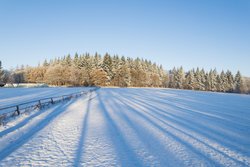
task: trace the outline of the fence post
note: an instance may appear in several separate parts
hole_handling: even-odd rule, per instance
[[[16,111],[19,116],[20,114],[20,112],[18,104],[16,107]]]

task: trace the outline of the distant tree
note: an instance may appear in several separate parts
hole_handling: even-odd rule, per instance
[[[188,89],[194,90],[196,86],[195,78],[194,74],[194,70],[190,70],[187,74],[186,76],[186,80],[185,83],[186,81],[185,88]]]
[[[216,80],[216,89],[219,93],[220,92],[224,91],[223,84],[221,79],[221,75],[217,75]]]
[[[238,71],[235,76],[235,80],[234,78],[235,84],[235,92],[240,93],[242,93],[244,90],[242,77],[240,71]]]
[[[161,86],[162,87],[167,88],[169,84],[169,74],[167,72],[163,72],[165,73],[161,76],[161,83],[162,81]]]
[[[131,74],[131,86],[138,87],[142,87],[146,86],[146,75],[147,71],[143,70],[143,65],[142,61],[138,58],[134,60],[133,65],[130,70]]]
[[[113,79],[112,65],[112,61],[111,57],[107,52],[104,56],[102,65],[102,69],[106,72],[108,77],[108,81],[107,85],[109,85],[111,80]]]
[[[34,68],[28,67],[24,70],[26,82],[35,83],[43,83],[44,81],[44,76],[49,66],[41,66]]]
[[[216,80],[217,72],[215,68],[214,70],[210,70],[209,74],[207,74],[207,81],[206,88],[207,86],[206,90],[212,91],[216,91]]]
[[[243,80],[244,84],[246,87],[246,93],[250,94],[250,78],[248,77],[244,77]]]
[[[3,72],[2,63],[0,60],[0,72],[2,72]],[[0,73],[1,74],[3,73]]]
[[[49,67],[49,64],[45,58],[44,64],[43,62],[43,66],[47,67],[48,65]]]
[[[201,90],[227,92],[243,92],[247,93],[250,89],[250,81],[241,77],[240,73],[237,73],[235,78],[229,70],[225,73],[223,70],[219,75],[215,69],[207,72],[203,69],[200,70],[199,68],[190,70],[185,74],[183,67],[175,68],[169,71],[165,71],[162,66],[152,62],[146,59],[140,58],[133,59],[128,57],[126,59],[124,56],[120,57],[117,55],[111,55],[107,53],[103,56],[96,53],[93,56],[88,53],[82,54],[75,53],[73,58],[69,55],[49,60],[50,61],[45,60],[42,64],[35,67],[22,66],[8,73],[2,69],[2,65],[0,62],[0,82],[14,82],[18,83],[23,82],[36,83],[44,82],[48,84],[57,85],[89,86],[95,85],[102,86],[115,86],[126,87],[130,86],[139,87],[167,87],[181,89]]]
[[[65,83],[65,78],[63,77],[64,75],[64,69],[62,65],[58,64],[57,65],[49,67],[45,74],[45,76],[46,80],[45,78],[46,83],[59,86],[64,85],[65,85],[66,81]]]
[[[74,68],[79,68],[79,57],[78,53],[75,53],[74,59],[73,60],[73,64]]]
[[[227,91],[228,83],[227,77],[223,70],[222,71],[220,75],[220,89],[221,87],[220,91],[225,92]]]
[[[181,89],[182,89],[184,85],[183,86],[185,77],[184,75],[185,75],[183,68],[184,67],[181,67],[177,69],[177,73],[175,77],[176,87],[176,88]]]
[[[25,81],[24,72],[22,71],[15,71],[12,75],[14,83],[20,84],[18,83],[24,83]]]
[[[108,78],[107,73],[102,69],[101,68],[93,70],[91,76],[92,74],[93,85],[98,86],[106,86],[107,82],[108,82]]]
[[[206,86],[206,74],[204,69],[203,68],[200,72],[201,80],[200,90],[205,90],[206,89],[205,84]]]
[[[69,81],[70,79],[70,84],[74,86],[79,86],[83,85],[84,81],[84,71],[80,69],[73,66],[68,68],[70,69],[70,76]]]
[[[0,86],[3,86],[4,85],[3,80],[4,75],[4,71],[2,67],[2,62],[0,60]]]
[[[101,69],[102,67],[102,60],[101,56],[97,53],[95,53],[94,60],[93,61],[95,70],[96,69]]]
[[[226,74],[227,80],[227,92],[233,92],[234,88],[234,78],[231,72],[232,71],[227,70]]]
[[[175,76],[177,75],[177,71],[175,67],[173,69],[169,71],[169,83],[168,87],[172,88],[176,88],[176,77]]]
[[[115,86],[126,87],[130,85],[130,70],[128,65],[124,56],[120,59],[118,57],[114,59],[118,60],[114,62],[113,65],[116,64],[116,67],[112,70],[114,74],[112,82],[114,85]]]
[[[197,68],[195,74],[194,72],[195,76],[195,89],[198,90],[205,90],[205,82],[206,82],[205,78],[205,74],[204,69],[200,70],[201,69]]]
[[[4,70],[4,75],[2,77],[2,81],[4,84],[9,83],[13,83],[13,79],[11,75],[11,72],[7,70]]]

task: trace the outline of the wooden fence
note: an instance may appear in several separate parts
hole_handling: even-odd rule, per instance
[[[81,96],[86,95],[91,92],[95,91],[100,88],[99,87],[95,87],[95,88],[89,90],[65,95],[53,97],[50,97],[32,101],[27,102],[15,105],[2,108],[0,108],[0,125],[4,125],[7,122],[8,118],[15,117],[25,113],[30,112],[35,110],[39,110],[47,106],[48,106],[64,101],[69,100],[73,98],[76,98]]]

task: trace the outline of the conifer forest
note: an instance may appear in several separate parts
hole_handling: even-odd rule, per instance
[[[44,83],[57,86],[104,86],[127,87],[157,87],[209,91],[224,92],[249,93],[250,89],[249,79],[242,77],[239,70],[234,76],[230,70],[218,72],[215,68],[209,71],[205,71],[204,69],[197,68],[186,71],[181,67],[171,69],[167,71],[162,66],[145,59],[138,58],[134,59],[129,57],[120,56],[116,55],[112,56],[107,53],[103,56],[97,53],[93,55],[87,53],[79,55],[77,53],[73,56],[69,55],[49,60],[45,60],[36,67],[26,66],[17,67],[11,70],[3,70],[1,60],[0,63],[0,82],[2,86],[7,83]]]

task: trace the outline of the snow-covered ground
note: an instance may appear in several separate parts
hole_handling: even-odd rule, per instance
[[[250,166],[250,96],[244,95],[199,92],[167,89],[150,89],[102,88],[97,91],[80,98],[65,102],[35,113],[10,127],[0,129],[0,166],[238,166]]]
[[[40,99],[45,98],[57,96],[66,95],[73,93],[81,92],[82,91],[90,89],[87,86],[86,88],[80,87],[72,88],[60,87],[56,87],[54,88],[0,88],[0,108],[1,108],[22,103]]]

